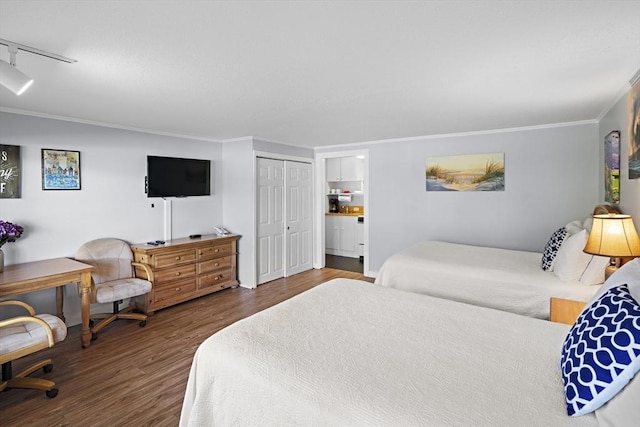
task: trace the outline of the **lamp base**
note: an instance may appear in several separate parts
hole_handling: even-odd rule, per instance
[[[606,267],[605,272],[605,280],[606,280],[613,274],[618,270],[618,267],[614,265],[610,265]]]

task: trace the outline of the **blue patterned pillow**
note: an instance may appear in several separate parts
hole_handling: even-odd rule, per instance
[[[579,316],[564,342],[561,360],[561,367],[568,415],[582,415],[596,410],[616,395],[634,376],[640,369],[640,304],[630,295],[627,284],[623,284],[608,290]]]
[[[561,227],[553,233],[546,245],[543,253],[541,266],[543,270],[547,271],[551,271],[553,267],[553,263],[560,248],[563,243],[566,239],[568,235],[568,233],[565,227]]]

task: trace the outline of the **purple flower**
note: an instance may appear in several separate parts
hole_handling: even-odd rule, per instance
[[[0,220],[0,248],[6,243],[13,242],[22,235],[23,231],[24,231],[23,227],[13,223]]]

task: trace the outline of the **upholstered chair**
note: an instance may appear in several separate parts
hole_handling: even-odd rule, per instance
[[[95,267],[92,272],[91,303],[113,303],[113,313],[90,314],[92,339],[96,341],[98,332],[112,322],[118,319],[138,320],[141,327],[145,327],[147,318],[145,314],[132,312],[134,308],[131,304],[120,311],[119,304],[125,299],[146,294],[153,288],[150,281],[135,277],[133,266],[144,268],[149,278],[153,279],[152,271],[146,264],[134,262],[132,252],[129,245],[122,240],[111,238],[102,238],[86,242],[77,252],[75,258],[79,261],[89,264]],[[95,325],[94,319],[103,319]]]
[[[0,320],[0,363],[2,367],[2,379],[0,383],[0,391],[7,389],[19,388],[45,390],[47,397],[52,398],[59,393],[53,381],[37,378],[27,377],[42,367],[47,374],[53,369],[52,359],[45,359],[33,365],[14,375],[12,371],[12,361],[44,349],[51,347],[56,343],[63,341],[67,335],[67,328],[64,322],[55,316],[48,314],[36,315],[34,309],[29,305],[21,301],[13,300],[0,301],[0,307],[12,305],[22,307],[27,311],[27,315]]]

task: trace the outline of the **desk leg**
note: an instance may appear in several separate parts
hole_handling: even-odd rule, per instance
[[[82,273],[82,278],[80,283],[81,301],[82,332],[81,335],[82,347],[85,348],[89,347],[91,343],[91,336],[89,324],[91,280],[91,272]]]
[[[59,286],[57,287],[56,288],[56,313],[57,317],[61,319],[64,323],[66,320],[63,313],[63,290],[64,286]]]

